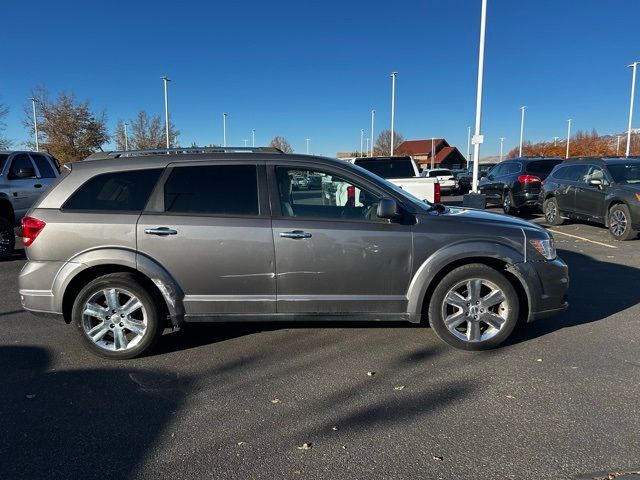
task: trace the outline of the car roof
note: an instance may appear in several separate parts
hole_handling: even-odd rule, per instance
[[[0,150],[0,154],[4,154],[9,155],[16,153],[39,154],[48,155],[50,155],[46,152],[26,151],[18,150]]]
[[[565,160],[562,164],[567,164],[582,163],[589,162],[599,164],[607,164],[605,165],[613,164],[630,163],[628,162],[636,163],[640,163],[640,157],[615,157],[578,157]]]
[[[499,163],[503,163],[517,161],[522,161],[526,162],[535,161],[548,161],[552,160],[556,161],[558,160],[562,161],[563,159],[559,157],[545,157],[539,156],[541,157],[520,157],[509,159],[507,159]]]

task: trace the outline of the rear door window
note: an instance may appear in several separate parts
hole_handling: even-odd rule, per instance
[[[8,177],[9,179],[28,178],[35,178],[35,172],[34,166],[30,158],[27,154],[18,154],[13,158]],[[34,175],[29,177],[19,177],[18,175],[19,171],[25,169],[33,169]]]
[[[166,212],[220,215],[259,215],[257,165],[204,165],[202,166],[193,166],[175,167],[164,185],[164,203]]]
[[[588,169],[588,165],[572,165],[560,168],[554,175],[554,178],[561,180],[576,182],[574,181],[580,181],[586,176]]]
[[[359,160],[355,162],[355,164],[383,178],[397,178],[416,177],[411,158],[399,158],[388,159],[381,159]]]
[[[31,154],[32,159],[36,165],[39,172],[41,178],[55,178],[55,174],[52,166],[48,159],[45,156],[37,154]]]
[[[152,191],[163,169],[145,169],[101,174],[94,177],[82,185],[65,203],[62,209],[71,210],[108,211],[134,211],[138,212],[143,210]]]

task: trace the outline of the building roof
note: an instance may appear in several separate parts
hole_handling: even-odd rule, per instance
[[[431,155],[432,142],[431,138],[425,140],[408,140],[403,142],[395,149],[394,154],[399,156],[406,155],[412,156],[423,155]],[[440,148],[449,147],[449,145],[444,138],[435,138],[433,142],[437,153]]]

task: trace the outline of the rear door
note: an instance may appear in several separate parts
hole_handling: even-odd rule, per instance
[[[264,163],[257,161],[252,163],[220,160],[215,162],[179,163],[170,165],[157,186],[147,210],[140,217],[137,228],[138,251],[160,263],[176,281],[184,292],[185,315],[193,320],[223,314],[262,314],[275,312],[275,271],[274,250],[269,206],[265,183]]]
[[[50,157],[37,153],[31,153],[30,155],[32,160],[36,167],[40,187],[35,187],[44,190],[57,178],[58,174],[57,169]]]
[[[406,311],[406,293],[410,282],[412,251],[412,236],[411,225],[391,222],[377,218],[376,211],[378,202],[385,194],[376,186],[356,177],[352,173],[313,165],[273,163],[269,169],[271,201],[274,208],[273,235],[276,257],[276,271],[278,299],[277,313],[325,314],[330,313],[377,313],[400,314]],[[291,178],[303,170],[307,176],[323,177],[322,188],[305,191],[292,191]]]
[[[486,195],[491,200],[495,201],[500,199],[502,194],[501,179],[502,175],[505,170],[505,164],[500,164],[495,166],[490,170],[486,174],[479,183],[479,188],[480,192]]]

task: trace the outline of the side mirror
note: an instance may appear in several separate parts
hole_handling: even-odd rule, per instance
[[[25,167],[27,168],[21,168],[14,174],[16,178],[24,179],[25,178],[32,178],[36,176],[34,168],[30,167]]]
[[[393,220],[399,218],[401,215],[400,209],[398,204],[395,200],[387,198],[381,198],[378,204],[377,211],[377,216],[380,218]]]
[[[595,186],[602,187],[603,183],[604,182],[600,179],[590,179],[589,182],[590,185]]]

